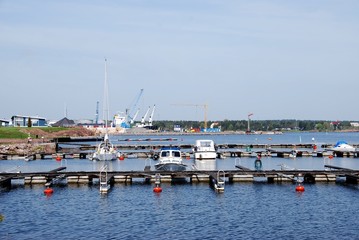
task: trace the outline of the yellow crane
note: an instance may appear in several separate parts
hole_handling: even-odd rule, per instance
[[[204,109],[204,128],[207,129],[207,115],[208,105],[206,104],[172,104],[170,105],[182,106],[186,106],[199,107],[203,107]]]

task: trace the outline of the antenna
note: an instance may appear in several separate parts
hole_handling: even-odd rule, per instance
[[[65,101],[64,106],[64,114],[67,119],[67,105]]]

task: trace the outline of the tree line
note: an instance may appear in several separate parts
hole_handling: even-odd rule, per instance
[[[345,121],[337,122],[317,120],[292,120],[250,120],[249,129],[251,131],[326,131],[349,130],[359,130],[358,127],[351,126],[350,121]],[[185,130],[196,129],[200,129],[204,128],[204,122],[194,121],[155,121],[155,127],[161,131],[173,131],[175,125],[180,126],[181,129]],[[208,129],[214,122],[216,128],[220,128],[222,132],[223,131],[248,131],[248,120],[224,120],[222,121],[208,121],[207,124]]]

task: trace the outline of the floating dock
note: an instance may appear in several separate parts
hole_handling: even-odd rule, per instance
[[[157,174],[161,175],[161,182],[169,181],[176,179],[184,179],[190,183],[201,182],[217,183],[217,185],[224,185],[224,182],[255,182],[258,177],[269,183],[280,182],[293,182],[300,178],[304,183],[327,182],[336,182],[338,178],[344,178],[346,182],[354,183],[358,183],[359,175],[359,170],[355,170],[338,167],[330,165],[325,165],[326,170],[266,170],[260,171],[237,167],[240,170],[221,170],[220,176],[218,170],[213,171],[199,170],[182,171],[176,172],[154,171],[149,171],[147,168],[146,171],[115,171],[107,172],[106,182],[111,183],[120,183],[131,184],[134,179],[138,179],[145,182],[154,182]],[[4,186],[11,187],[11,181],[22,179],[25,184],[46,184],[53,183],[55,179],[60,180],[64,180],[66,184],[90,184],[94,182],[94,179],[101,180],[102,171],[80,172],[65,172],[66,168],[62,167],[48,172],[22,173],[0,173],[0,185]]]

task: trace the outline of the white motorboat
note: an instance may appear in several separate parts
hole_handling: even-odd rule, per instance
[[[327,149],[326,150],[338,152],[355,152],[356,150],[356,148],[348,144],[347,142],[343,141],[338,141],[334,147]]]
[[[159,161],[155,166],[156,170],[171,171],[182,171],[186,170],[187,165],[183,164],[182,161],[182,155],[180,149],[177,147],[164,147],[166,148],[162,148],[160,152],[158,161]]]
[[[195,145],[193,151],[195,160],[199,160],[212,159],[216,159],[217,155],[216,147],[215,146],[214,141],[210,140],[196,140]]]

